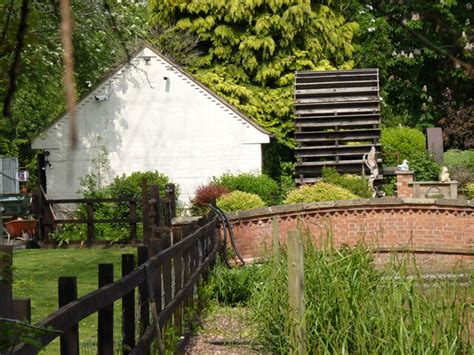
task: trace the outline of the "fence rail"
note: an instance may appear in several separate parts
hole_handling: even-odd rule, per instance
[[[137,225],[142,222],[146,226],[144,234],[144,239],[149,240],[155,224],[155,230],[166,228],[170,228],[172,219],[176,214],[176,200],[175,187],[172,183],[167,185],[165,191],[165,197],[160,196],[159,186],[154,185],[148,186],[147,182],[143,179],[142,184],[142,194],[141,199],[125,197],[117,198],[90,198],[68,199],[49,199],[46,193],[41,189],[33,194],[33,201],[34,211],[38,216],[39,233],[42,241],[48,243],[50,240],[50,234],[57,229],[59,225],[65,225],[69,224],[80,225],[85,224],[87,227],[87,237],[86,242],[89,244],[96,242],[96,232],[95,228],[96,224],[117,223],[129,224],[130,231],[128,242],[135,242],[137,238]],[[97,205],[104,203],[114,203],[124,208],[123,216],[116,218],[95,218],[94,214]],[[53,207],[63,204],[76,205],[85,205],[85,217],[81,218],[60,218]],[[143,211],[142,215],[139,214],[139,206],[141,206]]]
[[[81,320],[94,313],[99,313],[98,336],[98,354],[112,354],[114,350],[113,335],[113,303],[122,297],[123,310],[122,325],[123,338],[122,342],[123,353],[146,354],[154,340],[161,341],[157,330],[169,324],[173,318],[179,334],[182,330],[183,318],[183,306],[192,303],[194,291],[202,277],[206,277],[209,268],[215,260],[218,248],[217,237],[217,217],[206,216],[181,230],[176,230],[173,236],[174,243],[165,249],[159,250],[166,242],[151,238],[149,248],[145,246],[138,247],[138,268],[134,267],[135,262],[133,254],[122,254],[122,278],[115,282],[110,282],[113,278],[113,266],[109,264],[99,264],[99,278],[103,285],[95,291],[77,299],[76,279],[72,277],[59,278],[58,283],[59,309],[36,325],[43,327],[48,327],[62,332],[61,339],[61,354],[79,354],[79,340],[78,325]],[[135,289],[138,289],[140,337],[135,339]],[[36,354],[37,350],[30,345],[24,343],[15,347],[12,354]],[[41,336],[39,341],[44,347],[59,336],[55,332]],[[156,305],[158,327],[150,318],[149,303]]]

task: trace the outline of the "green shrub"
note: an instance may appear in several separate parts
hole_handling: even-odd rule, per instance
[[[467,199],[472,200],[474,199],[474,182],[473,182],[466,184],[464,189],[465,193]]]
[[[262,282],[262,277],[261,268],[255,264],[242,267],[243,268],[234,268],[230,269],[219,262],[212,271],[209,283],[212,297],[221,304],[227,306],[246,305],[250,299],[253,291],[258,283]]]
[[[405,260],[391,260],[383,271],[374,266],[374,251],[361,244],[353,248],[347,247],[336,249],[331,242],[322,241],[318,247],[308,240],[305,246],[304,267],[305,339],[307,352],[313,354],[420,354],[443,353],[472,354],[473,348],[468,339],[468,328],[471,309],[467,305],[470,290],[455,281],[438,280],[432,287],[425,287],[426,281],[419,277],[415,266]],[[264,353],[286,354],[294,352],[295,346],[289,335],[294,328],[288,301],[288,269],[287,256],[284,249],[281,254],[262,265],[262,282],[256,284],[250,303],[255,331]]]
[[[355,199],[359,198],[348,190],[344,188],[323,182],[320,182],[312,186],[308,185],[304,185],[290,192],[287,197],[284,201],[284,204],[289,204],[315,202],[323,201],[342,200],[348,200]]]
[[[460,187],[464,186],[468,183],[474,180],[474,150],[467,150],[463,151],[459,150],[449,150],[444,153],[444,163],[448,168],[451,180],[455,180],[458,181]]]
[[[278,184],[268,176],[264,174],[256,175],[258,174],[244,173],[235,175],[228,173],[214,179],[214,184],[225,187],[231,191],[239,191],[256,194],[268,205],[271,205],[279,203],[280,197]]]
[[[111,184],[101,188],[96,175],[88,175],[81,179],[81,188],[80,192],[87,198],[135,198],[141,201],[141,189],[142,179],[146,178],[148,184],[158,184],[161,196],[165,195],[165,187],[170,181],[168,177],[156,171],[154,172],[134,172],[128,176],[124,174],[115,178]],[[110,243],[118,243],[130,240],[130,223],[102,223],[95,225],[95,239],[99,241],[106,241]],[[94,203],[94,219],[100,219],[129,218],[129,203],[106,203]],[[58,244],[67,244],[74,241],[84,241],[87,237],[87,227],[82,224],[78,225],[65,225],[61,227],[51,236]],[[86,209],[86,204],[78,204],[74,213],[75,218],[83,219],[87,218]],[[137,205],[137,216],[141,217],[143,209],[140,202]],[[142,224],[138,224],[137,229],[137,236],[142,236]],[[179,188],[176,186],[176,195],[179,196]]]
[[[324,167],[322,172],[323,176],[323,181],[327,183],[335,185],[340,186],[348,190],[354,194],[362,198],[368,198],[372,197],[372,192],[368,186],[368,180],[359,176],[353,175],[340,175],[335,168],[329,167]]]
[[[396,152],[400,154],[400,162],[405,159],[410,162],[418,155],[426,150],[425,136],[422,132],[416,129],[412,128],[398,127],[400,128],[382,128],[381,141],[383,152],[383,162],[385,166],[397,166]]]
[[[438,181],[441,168],[441,166],[436,162],[425,152],[421,152],[421,153],[412,157],[408,164],[410,168],[414,173],[414,181]]]
[[[217,201],[217,206],[221,209],[226,212],[230,212],[234,211],[261,208],[267,206],[264,202],[258,195],[250,193],[239,191],[233,191],[220,197]]]

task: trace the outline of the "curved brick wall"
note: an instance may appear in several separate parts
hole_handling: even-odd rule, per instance
[[[241,211],[227,215],[233,224],[238,248],[245,258],[258,258],[272,248],[273,219],[278,227],[280,239],[284,243],[288,229],[295,229],[299,219],[317,240],[326,236],[328,230],[332,231],[333,238],[336,245],[346,244],[353,245],[359,241],[364,241],[369,244],[377,251],[377,259],[381,261],[386,260],[387,252],[413,250],[417,255],[417,261],[423,266],[438,270],[459,267],[466,269],[474,268],[474,201],[384,198],[293,205],[289,206],[276,206],[257,210]]]

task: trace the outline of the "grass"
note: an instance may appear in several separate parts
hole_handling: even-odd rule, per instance
[[[474,275],[465,274],[464,280],[450,279],[434,275],[426,282],[410,254],[394,255],[383,268],[375,264],[373,252],[365,246],[334,248],[329,237],[316,248],[307,234],[304,259],[305,281],[305,339],[307,352],[318,354],[382,353],[395,354],[474,353],[474,348],[469,339],[469,322],[473,321],[474,287],[472,283]],[[218,265],[213,271],[208,287],[211,298],[220,305],[213,311],[226,314],[228,306],[247,307],[252,324],[250,338],[255,341],[254,345],[266,353],[285,353],[294,352],[296,347],[290,335],[295,329],[288,303],[288,267],[285,247],[278,256],[270,255],[267,261],[258,267],[253,266],[230,270]],[[210,331],[218,337],[221,332],[218,327]],[[203,330],[201,334],[208,336],[209,330]]]
[[[424,353],[472,353],[473,348],[469,341],[468,325],[472,318],[472,304],[473,288],[464,286],[455,281],[436,280],[435,284],[428,287],[410,259],[394,259],[388,262],[383,270],[377,269],[374,264],[373,253],[364,245],[337,249],[329,242],[317,249],[308,239],[305,248],[304,268],[305,272],[305,313],[306,347],[310,353],[358,353],[384,353],[391,354]],[[285,353],[297,348],[289,334],[295,329],[288,303],[288,267],[286,254],[284,250],[281,256],[273,258],[264,265],[265,275],[262,282],[255,285],[251,300],[255,323],[259,340],[266,350],[277,353]]]
[[[121,276],[121,254],[130,253],[135,254],[135,249],[129,248],[112,248],[108,249],[42,249],[20,250],[14,252],[13,262],[14,272],[14,279],[13,288],[15,297],[30,297],[32,304],[32,323],[36,323],[55,311],[58,307],[57,284],[58,278],[62,276],[77,276],[78,298],[97,289],[98,281],[98,263],[114,263],[114,277],[117,281]],[[79,327],[81,345],[85,349],[89,348],[91,343],[95,343],[97,324],[97,313],[81,321]],[[43,350],[43,354],[59,354],[59,341],[56,340]],[[115,310],[114,314],[115,318],[120,318],[121,301],[117,301],[114,305]],[[116,337],[120,337],[120,329],[115,329]],[[95,353],[91,348],[90,354]]]

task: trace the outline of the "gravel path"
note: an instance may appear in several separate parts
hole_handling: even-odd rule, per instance
[[[202,328],[197,335],[191,338],[189,343],[185,350],[185,354],[262,354],[255,342],[254,335],[255,333],[252,328],[248,310],[242,307],[232,308],[218,308],[210,312],[203,321]]]

